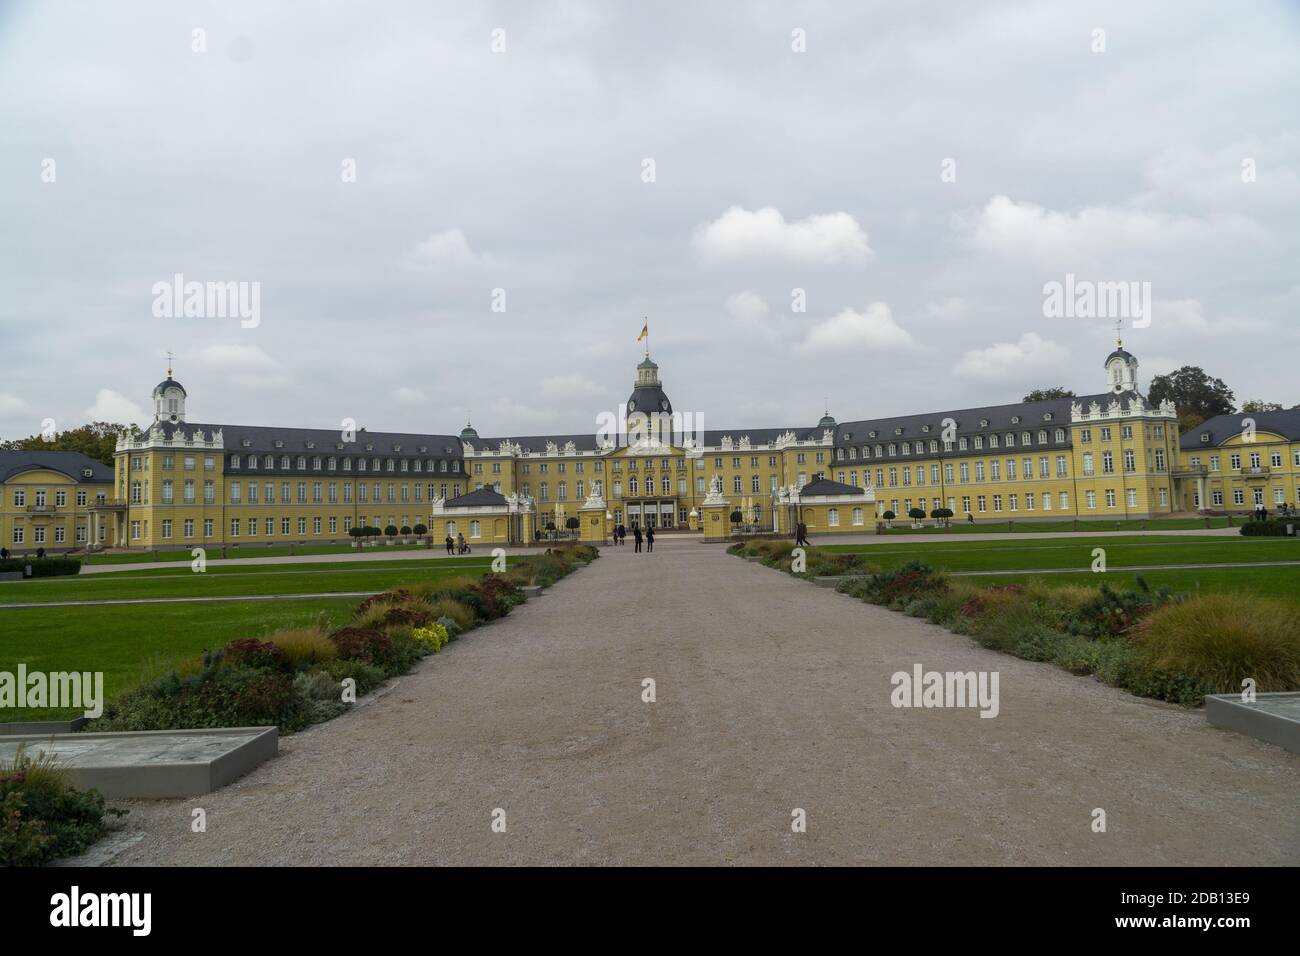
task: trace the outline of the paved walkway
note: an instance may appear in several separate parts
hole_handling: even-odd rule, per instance
[[[995,653],[930,624],[869,606],[690,541],[664,539],[653,555],[607,547],[600,559],[502,620],[469,635],[342,718],[282,740],[282,755],[227,789],[195,800],[132,804],[122,842],[144,836],[113,861],[119,864],[1069,864],[1280,864],[1300,861],[1300,756],[1206,725],[1204,714],[1138,698],[1061,670]],[[901,710],[890,706],[890,674],[917,664],[936,670],[999,671],[1001,714],[984,720],[973,710]],[[208,832],[190,832],[191,810],[206,809]],[[807,833],[791,833],[792,809],[807,810]],[[1107,811],[1107,833],[1091,833],[1094,807]],[[657,702],[642,703],[642,680],[656,680]],[[506,833],[489,828],[496,807],[505,811]]]

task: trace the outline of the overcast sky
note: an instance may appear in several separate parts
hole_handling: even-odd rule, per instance
[[[826,401],[840,420],[1014,401],[1038,385],[1099,392],[1114,333],[1111,320],[1045,317],[1043,286],[1070,273],[1083,280],[1151,282],[1150,327],[1125,330],[1144,389],[1154,373],[1199,364],[1245,398],[1300,403],[1300,4],[1289,2],[677,3],[69,2],[5,0],[0,14],[0,438],[99,419],[143,421],[171,349],[193,421],[335,427],[347,416],[374,430],[457,432],[469,415],[484,437],[585,431],[630,393],[644,315],[667,392],[679,410],[703,413],[707,427],[812,426]],[[257,326],[229,317],[156,316],[153,285],[180,272],[186,280],[260,283]]]

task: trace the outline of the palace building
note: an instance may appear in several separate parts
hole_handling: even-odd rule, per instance
[[[811,534],[873,531],[879,515],[948,508],[958,520],[1129,519],[1199,511],[1242,511],[1300,503],[1300,410],[1220,416],[1181,436],[1172,404],[1153,405],[1138,390],[1137,359],[1120,344],[1104,361],[1104,390],[1081,397],[839,422],[828,413],[812,426],[689,431],[674,426],[680,420],[647,351],[625,406],[627,431],[482,438],[468,423],[458,436],[189,422],[186,389],[169,374],[152,392],[154,420],[147,429],[119,440],[113,468],[67,452],[0,452],[0,541],[16,551],[89,547],[161,548],[347,542],[353,527],[396,528],[398,538],[464,536],[471,545],[527,543],[540,531],[576,529],[583,539],[603,540],[613,525],[702,530],[707,538],[726,538],[738,518],[746,529],[788,532],[802,519]]]

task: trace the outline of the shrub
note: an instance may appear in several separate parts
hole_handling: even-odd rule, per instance
[[[330,637],[337,650],[338,658],[347,661],[358,661],[376,666],[385,671],[392,658],[392,640],[382,631],[360,626],[349,626],[333,632]]]
[[[390,524],[383,529],[383,533],[390,538],[396,536],[398,532],[398,528],[394,525]]]
[[[1288,603],[1242,595],[1214,594],[1159,608],[1136,629],[1133,636],[1142,663],[1155,671],[1192,678],[1216,693],[1241,692],[1243,678],[1254,678],[1258,692],[1300,690],[1300,619]]]
[[[460,624],[452,618],[447,616],[442,616],[437,619],[437,623],[446,629],[449,641],[455,641],[463,630]]]
[[[1149,594],[1137,591],[1119,591],[1112,589],[1108,583],[1103,582],[1095,597],[1078,608],[1073,616],[1070,632],[1092,637],[1111,636],[1125,633],[1145,614],[1153,608],[1153,599]]]
[[[55,765],[54,758],[43,754],[31,758],[20,745],[13,760],[0,768],[0,866],[19,865],[39,865],[55,858],[83,852],[106,831],[106,815],[123,816],[125,811],[106,809],[102,796],[95,790],[79,790],[69,785],[66,772]]]
[[[316,626],[303,628],[288,629],[275,632],[267,636],[267,640],[280,648],[292,669],[299,671],[307,670],[317,665],[333,659],[337,654],[337,649],[323,628]]]
[[[350,626],[356,628],[364,630],[381,630],[387,614],[398,606],[387,599],[383,601],[369,601],[358,607],[355,612]]]
[[[360,602],[354,612],[354,616],[359,616],[368,611],[377,604],[395,605],[405,603],[411,600],[416,596],[407,587],[400,587],[373,595]]]
[[[332,719],[346,710],[349,706],[342,698],[342,689],[341,682],[337,681],[328,673],[322,670],[297,674],[294,679],[294,691],[302,701],[303,709],[309,723],[317,723]]]
[[[1287,536],[1287,525],[1300,526],[1300,518],[1296,517],[1281,519],[1270,518],[1263,521],[1250,521],[1240,527],[1240,534],[1246,536],[1268,536],[1283,537]]]
[[[234,667],[246,667],[254,669],[275,671],[292,669],[287,655],[277,644],[252,638],[242,638],[228,643],[222,650],[222,656],[226,663]]]
[[[436,653],[447,644],[450,638],[447,628],[437,622],[416,628],[412,632],[411,636],[413,640],[425,647],[431,652]]]
[[[445,620],[451,620],[461,633],[471,629],[475,623],[475,617],[473,611],[464,604],[454,598],[444,597],[430,603],[431,612],[440,622],[445,624]]]
[[[350,678],[355,682],[357,696],[365,694],[381,684],[386,678],[384,671],[374,665],[358,660],[349,660],[337,659],[326,664],[322,669],[337,685],[341,685],[344,680]],[[341,696],[341,686],[338,694]]]
[[[393,627],[417,627],[427,624],[432,618],[427,611],[410,606],[391,607],[382,618],[382,625],[387,629]]]
[[[53,557],[39,558],[14,557],[0,560],[0,572],[24,572],[29,565],[32,570],[31,578],[37,578],[79,574],[81,563],[79,559],[68,557]]]
[[[405,536],[408,536],[412,534],[412,528],[408,525],[403,525],[400,529],[400,533]]]
[[[942,591],[947,589],[947,584],[943,576],[929,565],[919,561],[911,561],[894,570],[880,573],[872,577],[877,587],[875,603],[890,605],[915,595],[931,591]]]

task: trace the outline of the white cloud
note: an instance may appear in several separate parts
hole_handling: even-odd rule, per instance
[[[787,261],[813,265],[860,264],[872,256],[867,234],[852,215],[844,212],[816,215],[794,222],[787,222],[777,208],[767,207],[752,212],[734,205],[716,220],[698,226],[691,241],[702,261],[712,263],[748,260],[767,261]]]
[[[0,415],[7,415],[22,412],[28,408],[26,401],[19,397],[5,393],[0,393]]]
[[[401,386],[391,391],[390,395],[395,403],[406,405],[412,405],[425,404],[428,400],[424,392],[419,389],[407,386]]]
[[[967,351],[954,366],[954,373],[963,377],[987,381],[1022,381],[1029,372],[1035,375],[1065,370],[1069,356],[1069,351],[1057,343],[1031,332],[1023,334],[1016,343],[999,343],[986,348]]]
[[[473,251],[466,237],[460,228],[455,227],[433,234],[404,253],[403,264],[410,268],[420,270],[438,270],[462,268],[476,268],[492,264],[494,259],[488,254],[481,254]]]
[[[95,403],[83,412],[89,422],[101,421],[115,423],[132,423],[143,426],[153,419],[134,402],[120,393],[110,389],[100,389],[97,393]]]
[[[962,298],[951,297],[939,302],[927,304],[927,313],[931,316],[944,321],[954,321],[965,317],[969,311],[967,304]]]
[[[912,336],[895,322],[889,304],[882,302],[873,302],[861,313],[847,307],[835,316],[819,323],[810,329],[799,348],[806,351],[852,350],[857,349],[887,350],[906,347],[913,344]]]
[[[1239,215],[1212,220],[1109,206],[1087,207],[1073,213],[1053,210],[1032,203],[1015,201],[1005,195],[996,195],[972,218],[956,218],[955,225],[974,248],[1016,260],[1027,260],[1056,268],[1082,270],[1110,259],[1137,256],[1139,262],[1148,262],[1153,252],[1236,242],[1256,242],[1265,238],[1265,233],[1253,220]],[[1141,275],[1089,277],[1108,280],[1145,278]]]
[[[551,401],[581,400],[604,395],[604,389],[589,379],[577,374],[548,377],[539,384],[542,396]]]
[[[1198,332],[1208,331],[1209,325],[1204,315],[1201,303],[1195,299],[1181,299],[1169,301],[1157,301],[1151,305],[1151,321],[1154,326],[1157,322],[1161,331]]]
[[[728,297],[725,303],[725,308],[730,315],[737,320],[746,323],[758,323],[768,316],[770,310],[768,305],[759,295],[748,290],[744,290]]]
[[[191,358],[196,367],[217,371],[237,371],[246,373],[256,371],[267,371],[277,367],[277,363],[259,346],[240,344],[209,345],[197,353]]]

